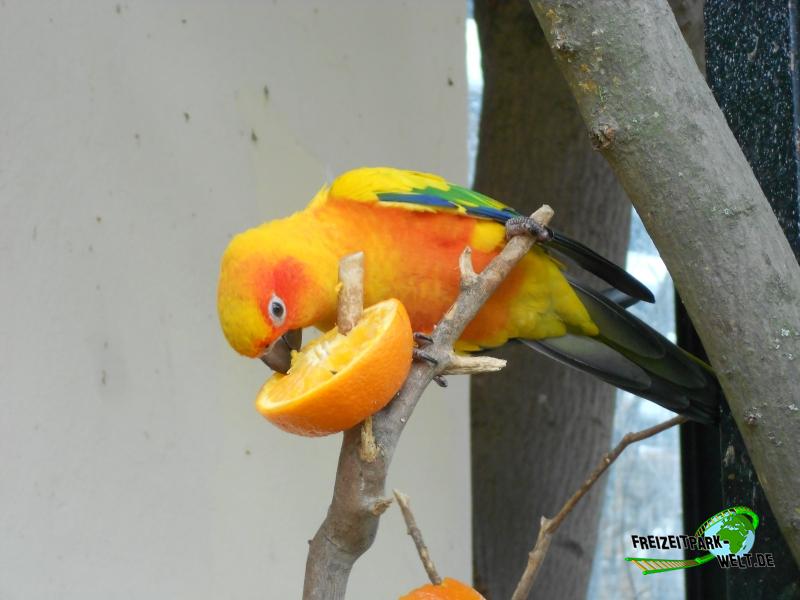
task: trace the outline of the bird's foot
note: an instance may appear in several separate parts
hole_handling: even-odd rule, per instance
[[[414,360],[420,361],[420,360],[428,362],[435,367],[439,365],[439,361],[423,349],[433,343],[433,338],[427,334],[419,332],[414,332],[413,337],[417,345],[412,351],[412,356]],[[448,385],[447,381],[443,375],[439,374],[433,376],[433,381],[439,386],[443,388],[447,387]]]
[[[416,343],[418,347],[424,347],[429,345],[433,343],[433,339],[430,335],[420,332],[413,332],[413,338]]]
[[[522,216],[510,218],[505,224],[506,238],[509,239],[518,235],[532,235],[537,242],[545,242],[552,239],[552,233],[547,227],[540,224],[530,217]]]
[[[419,361],[424,361],[428,362],[434,366],[438,366],[439,361],[430,354],[422,349],[418,348],[413,348],[412,352],[412,356],[414,360]]]

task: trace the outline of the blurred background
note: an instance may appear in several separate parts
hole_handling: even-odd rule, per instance
[[[219,257],[232,234],[302,208],[321,185],[343,170],[364,165],[387,165],[437,172],[457,183],[471,183],[483,86],[479,45],[470,6],[462,0],[391,2],[188,2],[0,2],[0,262],[2,287],[0,325],[0,597],[4,600],[139,598],[291,598],[300,596],[307,544],[328,509],[340,438],[300,439],[272,427],[256,413],[252,400],[268,374],[262,363],[241,358],[228,347],[216,323],[215,294]],[[440,572],[470,582],[472,574],[468,382],[451,377],[448,390],[429,389],[405,432],[388,483],[408,493]],[[589,591],[592,598],[683,598],[682,575],[675,573],[644,579],[623,560],[630,533],[682,533],[677,432],[673,431],[628,450],[610,472]],[[348,598],[393,598],[426,580],[396,508],[385,514],[376,544],[354,567]],[[667,334],[674,331],[670,280],[639,223],[634,218],[628,267],[660,295],[656,312],[644,316]],[[612,437],[653,424],[668,416],[652,404],[622,397]],[[520,515],[519,527],[534,527],[539,515]]]

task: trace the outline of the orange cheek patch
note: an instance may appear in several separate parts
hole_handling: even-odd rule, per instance
[[[288,307],[296,307],[302,291],[307,284],[308,278],[305,272],[305,268],[304,264],[293,258],[289,257],[282,260],[274,267],[274,292],[282,298]],[[265,308],[269,298],[265,298]]]
[[[277,263],[273,271],[274,283],[273,292],[284,301],[287,311],[287,317],[284,324],[280,329],[281,334],[290,329],[310,326],[318,319],[320,312],[331,300],[335,301],[335,293],[331,299],[332,285],[330,290],[325,290],[319,281],[319,265],[312,262],[302,262],[290,256]],[[264,301],[264,310],[267,311],[268,296]],[[326,315],[328,311],[322,310]]]

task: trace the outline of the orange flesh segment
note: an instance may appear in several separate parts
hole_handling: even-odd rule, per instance
[[[289,403],[328,381],[357,361],[359,355],[364,353],[371,345],[371,341],[377,338],[382,330],[387,327],[387,321],[391,319],[392,306],[381,303],[366,310],[357,325],[346,335],[341,334],[335,328],[311,342],[299,352],[292,352],[292,363],[288,373],[284,375],[277,373],[266,383],[266,405],[274,407]]]

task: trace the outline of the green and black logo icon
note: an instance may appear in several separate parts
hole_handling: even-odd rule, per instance
[[[625,557],[626,561],[633,562],[646,575],[699,566],[715,560],[721,568],[741,568],[774,567],[774,559],[772,553],[751,553],[755,541],[759,518],[749,507],[737,506],[723,510],[711,517],[698,527],[694,535],[650,535],[646,536],[632,535],[631,539],[634,549],[649,550],[681,549],[692,551],[707,551],[707,553],[692,559],[670,559]]]

